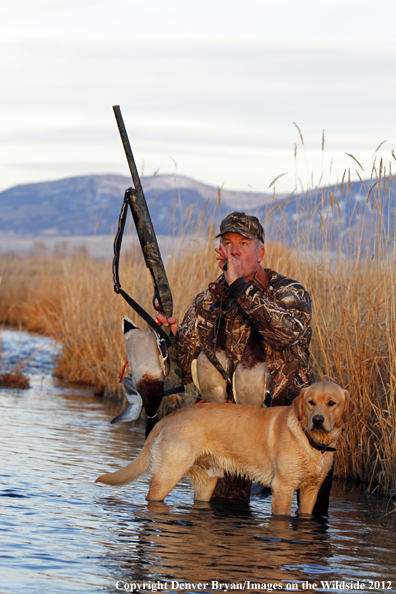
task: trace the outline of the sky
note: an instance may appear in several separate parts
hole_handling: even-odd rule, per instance
[[[340,181],[346,169],[352,177],[370,177],[374,163],[382,159],[388,171],[396,144],[396,43],[395,38],[396,2],[383,0],[233,0],[14,0],[0,4],[0,191],[21,184],[89,174],[129,174],[112,107],[120,105],[140,174],[177,173],[225,189],[286,192]]]

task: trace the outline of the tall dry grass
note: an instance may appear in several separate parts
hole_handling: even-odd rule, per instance
[[[13,256],[0,258],[1,281],[0,288],[0,322],[50,336],[62,344],[62,353],[56,365],[55,374],[69,381],[92,385],[98,393],[111,397],[122,397],[123,393],[118,382],[118,377],[126,356],[121,324],[125,314],[141,327],[145,327],[144,322],[113,289],[111,262],[85,257],[65,254],[56,258],[45,255],[20,258]],[[220,273],[214,257],[214,227],[208,225],[206,240],[198,237],[190,241],[181,238],[176,240],[167,259],[166,268],[173,295],[175,314],[181,316],[188,308],[193,297]],[[153,288],[151,277],[145,265],[140,248],[136,245],[134,249],[121,256],[120,275],[122,287],[148,311],[155,315],[152,304]],[[288,265],[284,248],[276,244],[271,247],[272,260],[276,263],[282,261],[285,272]]]
[[[298,211],[306,213],[312,225],[298,225],[291,231],[287,230],[289,242],[291,236],[296,239],[294,252],[296,277],[307,287],[313,297],[313,322],[312,361],[316,380],[331,379],[348,389],[357,406],[356,413],[348,425],[348,430],[340,444],[336,457],[336,475],[342,478],[353,478],[367,483],[371,489],[390,495],[396,495],[396,406],[395,402],[396,358],[395,344],[396,320],[395,298],[396,294],[394,209],[390,207],[392,176],[390,163],[387,173],[381,160],[378,167],[373,166],[369,181],[361,179],[357,184],[362,200],[352,213],[356,215],[358,207],[361,212],[358,222],[351,216],[345,228],[341,221],[345,222],[348,199],[352,189],[349,172],[345,172],[339,186],[332,192],[328,189],[315,189],[298,198]],[[281,207],[276,213],[278,221],[282,220]],[[313,223],[316,218],[319,222],[319,234]],[[374,220],[366,216],[368,208],[374,216]]]
[[[307,287],[314,299],[312,359],[316,379],[332,379],[348,389],[357,405],[357,410],[338,448],[336,472],[339,477],[356,479],[366,482],[370,488],[389,495],[396,494],[396,427],[395,392],[396,376],[395,333],[396,328],[395,281],[393,242],[387,240],[384,220],[379,217],[367,250],[362,249],[361,228],[340,234],[338,243],[334,241],[342,214],[341,198],[347,198],[351,185],[346,176],[331,199],[332,208],[324,207],[324,191],[310,191],[298,208],[321,218],[321,241],[318,253],[318,236],[307,226],[291,230],[295,239],[293,250],[282,242],[267,243],[264,265],[297,279]],[[3,257],[0,263],[0,321],[51,336],[62,343],[63,350],[55,372],[67,380],[90,384],[99,392],[107,396],[121,395],[117,378],[126,356],[120,323],[125,314],[142,327],[141,322],[120,296],[114,293],[111,275],[111,263],[80,256],[66,256],[54,258],[43,255],[29,258]],[[173,294],[175,315],[182,317],[193,297],[219,274],[213,249],[215,232],[211,222],[198,226],[196,238],[188,241],[181,234],[166,257],[166,268]],[[137,247],[122,257],[120,273],[122,286],[148,311],[152,313],[152,281]],[[367,198],[381,208],[388,195],[382,179],[375,189],[367,188]],[[265,222],[266,227],[277,224],[282,230],[283,213],[274,204]]]

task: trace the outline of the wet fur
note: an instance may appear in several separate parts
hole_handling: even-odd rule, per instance
[[[293,492],[300,488],[299,514],[311,514],[319,488],[331,467],[334,454],[329,451],[323,454],[310,445],[305,434],[309,433],[315,441],[334,447],[344,424],[355,409],[347,391],[331,382],[319,382],[302,391],[289,407],[277,407],[266,409],[230,404],[204,403],[179,410],[161,420],[152,430],[141,453],[125,469],[100,476],[96,481],[112,485],[122,485],[130,482],[149,471],[152,477],[147,499],[162,501],[174,487],[185,475],[192,480],[195,500],[209,501],[218,479],[225,471],[247,477],[272,489],[272,514],[290,515]],[[318,415],[324,419],[320,429],[315,424]]]

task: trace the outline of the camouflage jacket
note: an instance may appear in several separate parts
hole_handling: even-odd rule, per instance
[[[197,357],[205,344],[213,351],[214,335],[216,335],[216,345],[224,348],[235,369],[250,341],[264,349],[266,363],[273,379],[274,387],[273,405],[289,405],[302,388],[314,382],[309,360],[309,347],[312,335],[311,322],[311,298],[302,285],[272,270],[262,268],[248,284],[241,277],[228,287],[223,274],[204,291],[197,295],[179,327],[178,336],[178,350],[184,384],[192,382],[191,361]],[[220,313],[222,320],[218,323]]]

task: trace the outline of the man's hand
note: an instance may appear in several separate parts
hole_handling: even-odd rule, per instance
[[[159,312],[155,318],[154,318],[158,325],[162,325],[166,327],[170,327],[172,334],[176,334],[178,329],[179,323],[178,319],[174,317],[171,317],[167,319],[160,313]]]
[[[235,257],[231,253],[232,247],[220,243],[219,248],[215,248],[215,250],[218,255],[217,259],[219,262],[219,266],[223,272],[228,285],[231,285],[234,281],[243,276],[242,273],[242,265],[240,259]],[[227,261],[227,271],[223,270]]]

